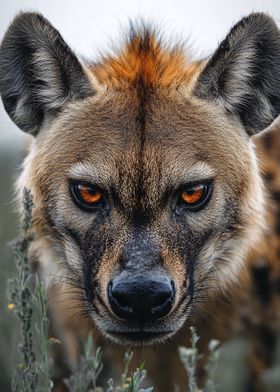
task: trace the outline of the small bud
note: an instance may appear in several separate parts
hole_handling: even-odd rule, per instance
[[[48,340],[50,344],[61,344],[61,341],[53,337],[50,337]]]
[[[25,364],[21,364],[21,363],[17,365],[17,369],[21,370],[26,368]]]
[[[11,311],[15,308],[15,304],[13,303],[9,303],[7,307],[9,311]]]

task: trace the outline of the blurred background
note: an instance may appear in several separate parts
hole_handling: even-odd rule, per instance
[[[232,1],[216,0],[171,0],[121,0],[115,1],[77,0],[0,0],[0,41],[14,15],[21,10],[34,10],[43,13],[60,32],[69,45],[82,57],[96,59],[100,51],[110,49],[112,42],[118,42],[118,38],[128,24],[129,19],[136,19],[140,17],[158,24],[166,37],[178,37],[186,40],[191,47],[195,58],[206,56],[214,50],[233,24],[242,17],[253,11],[263,11],[268,13],[280,23],[280,5],[279,0],[236,0]],[[0,264],[0,391],[9,391],[12,372],[18,360],[17,338],[19,333],[17,329],[14,316],[7,308],[7,281],[14,271],[12,253],[7,244],[17,235],[17,218],[12,201],[12,185],[24,156],[26,137],[10,120],[0,102]],[[219,390],[223,392],[236,392],[243,391],[246,380],[246,343],[239,338],[226,344],[222,350],[222,356],[218,373]],[[280,379],[280,372],[274,370],[271,375],[272,379]],[[280,386],[275,384],[270,391],[280,391]]]

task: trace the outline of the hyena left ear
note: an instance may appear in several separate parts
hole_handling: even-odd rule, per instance
[[[280,112],[280,32],[273,19],[263,13],[253,13],[239,21],[232,29],[206,64],[196,83],[194,94],[200,98],[211,100],[224,107],[229,114],[236,116],[241,120],[248,134],[254,134],[267,127]]]
[[[13,21],[7,31],[0,47],[0,91],[5,109],[13,121],[23,130],[34,135],[38,133],[44,122],[51,119],[67,102],[77,99],[82,99],[93,93],[90,83],[80,63],[75,55],[65,42],[59,33],[42,15],[35,13],[20,13]]]

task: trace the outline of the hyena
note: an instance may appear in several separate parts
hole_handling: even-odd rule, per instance
[[[6,111],[18,127],[31,135],[29,150],[16,188],[20,199],[23,188],[30,189],[34,198],[33,227],[35,236],[30,255],[48,289],[52,330],[63,343],[64,355],[73,368],[78,361],[80,343],[90,331],[116,365],[121,346],[140,346],[156,391],[173,391],[175,382],[185,388],[186,378],[178,357],[178,344],[187,345],[189,326],[195,326],[200,337],[200,350],[206,354],[208,341],[213,338],[224,341],[243,329],[254,343],[250,357],[252,381],[249,388],[256,391],[262,388],[258,375],[272,360],[277,317],[275,292],[279,291],[279,214],[277,210],[280,186],[277,123],[270,125],[280,112],[280,32],[272,18],[262,13],[253,13],[239,21],[229,32],[211,57],[197,61],[191,60],[180,43],[166,43],[153,27],[142,24],[132,27],[127,39],[114,54],[104,55],[99,62],[80,62],[55,28],[39,13],[21,13],[14,19],[4,37],[0,51],[0,91]],[[203,384],[203,360],[196,373]]]

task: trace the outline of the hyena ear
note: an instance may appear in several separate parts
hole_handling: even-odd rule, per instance
[[[59,111],[66,102],[77,99],[82,99],[93,93],[90,83],[78,59],[62,38],[58,31],[40,14],[32,13],[21,13],[14,19],[5,35],[0,48],[0,91],[5,109],[11,118],[22,130],[35,135],[40,129],[44,121],[50,118]]]
[[[280,112],[280,32],[272,18],[262,13],[253,13],[239,21],[230,31],[206,65],[199,77],[193,93],[200,98],[214,101],[225,108],[227,112],[239,118],[243,124],[248,134],[254,134],[267,127]]]

